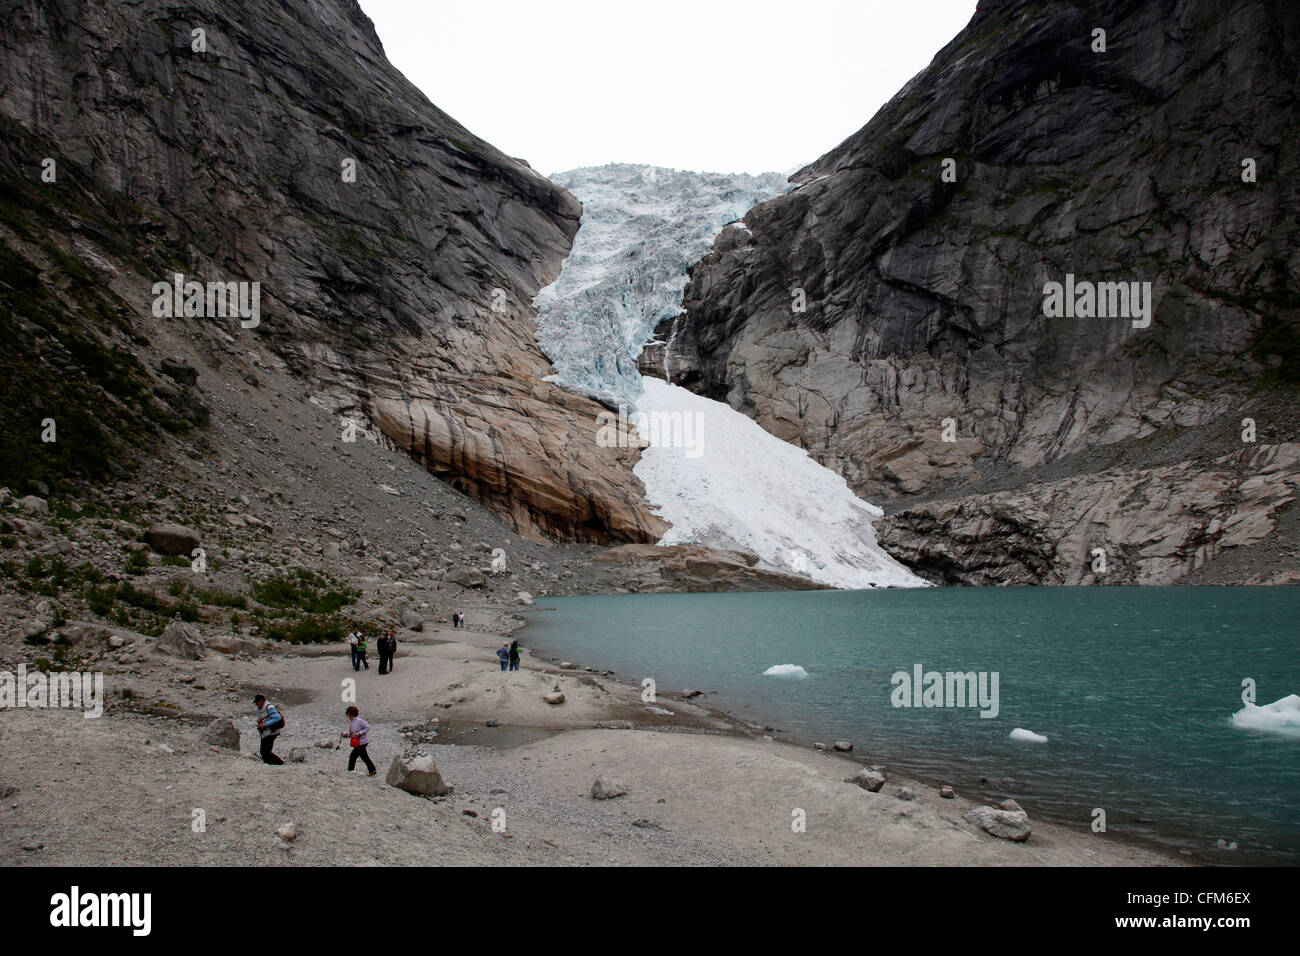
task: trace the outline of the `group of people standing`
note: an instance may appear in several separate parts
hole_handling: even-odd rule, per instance
[[[284,761],[273,752],[276,739],[285,726],[285,719],[276,706],[268,702],[264,695],[257,693],[253,702],[256,709],[256,720],[260,738],[260,752],[262,761],[269,765],[283,765]],[[370,724],[360,717],[358,708],[354,705],[348,707],[345,712],[348,719],[348,727],[340,736],[349,738],[351,749],[348,764],[348,771],[353,771],[359,758],[367,768],[369,776],[373,776],[378,772],[368,753]]]
[[[394,662],[398,643],[393,630],[382,631],[377,641],[379,656],[379,674],[391,673],[394,668]],[[351,654],[351,660],[354,671],[360,671],[363,667],[368,670],[369,666],[367,655],[368,647],[368,638],[360,628],[354,628],[348,638]]]
[[[502,647],[498,649],[496,653],[500,662],[502,671],[518,671],[520,663],[520,654],[518,640],[503,642]]]
[[[465,628],[465,620],[463,612],[454,612],[452,616],[453,628]]]

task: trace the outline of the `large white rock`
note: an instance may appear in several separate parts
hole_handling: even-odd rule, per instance
[[[386,777],[386,784],[414,794],[428,796],[440,796],[451,792],[451,787],[445,783],[432,757],[424,754],[409,758],[395,756]]]
[[[981,806],[965,812],[964,819],[994,836],[1016,842],[1023,842],[1032,834],[1027,815],[1023,810],[1010,811],[999,809],[989,806]]]

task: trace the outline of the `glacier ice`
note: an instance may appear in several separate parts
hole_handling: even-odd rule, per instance
[[[753,552],[765,568],[801,575],[836,588],[909,587],[926,585],[876,545],[873,523],[882,511],[855,496],[842,477],[817,463],[803,450],[777,438],[739,411],[658,379],[640,376],[635,360],[660,321],[679,314],[688,268],[708,252],[716,235],[755,205],[786,190],[784,177],[693,173],[622,164],[576,170],[552,177],[584,203],[582,224],[558,281],[537,293],[537,340],[556,368],[552,379],[572,390],[596,398],[633,420],[670,424],[643,453],[634,471],[645,484],[647,499],[672,526],[659,544],[693,544]]]
[[[1044,744],[1048,742],[1048,738],[1044,736],[1023,728],[1014,728],[1009,735],[1010,739],[1021,742]]]
[[[1263,705],[1248,703],[1240,710],[1232,715],[1232,724],[1238,728],[1271,731],[1290,736],[1300,736],[1300,695],[1291,694],[1269,704]]]
[[[556,369],[554,379],[565,386],[613,404],[634,399],[641,391],[636,359],[658,323],[679,313],[689,266],[707,254],[717,233],[757,204],[787,191],[785,178],[775,172],[761,175],[698,173],[625,163],[565,171],[550,178],[584,203],[581,227],[558,280],[537,293],[537,341]]]
[[[788,664],[772,665],[763,672],[763,676],[774,676],[778,677],[802,679],[810,676],[806,670],[801,665]]]

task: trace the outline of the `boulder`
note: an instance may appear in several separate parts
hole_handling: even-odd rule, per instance
[[[395,756],[386,776],[386,784],[413,794],[425,796],[440,796],[451,792],[451,787],[445,783],[432,757],[422,754],[412,757]]]
[[[172,556],[182,555],[188,557],[200,544],[200,538],[196,532],[180,525],[168,523],[156,523],[150,527],[146,533],[146,540],[151,547],[160,554]]]
[[[201,739],[204,743],[214,746],[238,751],[240,747],[241,735],[240,731],[231,719],[222,717],[214,720],[208,724],[201,735]]]
[[[1027,815],[1023,810],[1008,811],[988,806],[981,806],[965,812],[964,818],[970,823],[981,828],[993,836],[1017,842],[1023,842],[1032,834]]]
[[[915,799],[915,793],[911,788],[905,787],[900,787],[896,792],[895,796],[900,800],[911,801]]]
[[[48,502],[44,499],[33,495],[29,495],[16,500],[15,504],[27,511],[39,514],[49,514]]]
[[[862,769],[852,776],[845,779],[845,782],[852,783],[871,792],[879,792],[886,781],[885,775],[877,771],[869,769]]]
[[[294,747],[290,749],[289,758],[290,762],[296,762],[300,763],[306,761],[307,753],[306,749],[301,747]]]
[[[289,822],[278,828],[276,832],[279,837],[287,842],[291,842],[295,840],[298,834],[298,830],[295,823]]]
[[[486,583],[486,576],[476,568],[461,567],[447,571],[444,578],[447,582],[470,588],[482,588]]]
[[[402,627],[412,631],[419,632],[423,631],[423,620],[421,616],[411,609],[402,609],[400,617]]]
[[[940,788],[940,796],[945,799],[955,799],[955,792],[951,786],[945,785]]]
[[[201,660],[207,658],[207,648],[206,643],[193,626],[184,622],[177,616],[170,621],[156,643],[158,650],[169,655],[192,660]]]
[[[999,804],[999,809],[1007,811],[1022,811],[1023,809],[1015,800],[1010,798],[1003,801]]]
[[[852,742],[843,740],[836,740],[833,745],[835,751],[844,752],[850,752],[853,748]]]
[[[198,379],[198,371],[186,361],[179,359],[170,358],[159,361],[158,370],[172,379],[179,385],[187,386],[196,384]]]
[[[562,691],[556,690],[543,696],[543,700],[547,703],[553,705],[563,704],[566,699],[565,695]]]
[[[620,797],[628,793],[627,787],[619,781],[608,778],[602,775],[597,777],[592,786],[591,794],[594,799],[602,800]]]
[[[208,649],[229,655],[248,654],[256,653],[261,646],[255,641],[228,635],[217,635],[208,640],[207,645]]]

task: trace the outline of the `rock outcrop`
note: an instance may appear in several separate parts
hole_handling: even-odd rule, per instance
[[[1193,462],[1133,471],[1113,470],[1028,486],[1023,489],[933,501],[897,512],[877,524],[878,539],[893,555],[937,582],[957,584],[1170,584],[1203,566],[1228,549],[1247,548],[1264,543],[1300,491],[1300,443],[1253,447],[1204,463]]]
[[[312,401],[336,419],[341,444],[354,435],[399,448],[441,477],[496,510],[521,534],[573,541],[654,541],[666,527],[643,502],[633,451],[597,447],[599,405],[541,380],[552,370],[535,343],[530,300],[558,272],[578,226],[581,204],[521,161],[507,157],[440,111],[389,64],[371,23],[354,0],[277,4],[248,0],[202,0],[182,6],[148,0],[133,4],[39,4],[19,6],[0,24],[0,262],[5,280],[0,331],[13,346],[1,369],[17,387],[0,409],[4,419],[38,422],[55,412],[61,439],[44,447],[37,432],[4,431],[0,459],[19,463],[34,455],[46,472],[91,477],[109,475],[120,455],[164,430],[184,435],[207,418],[187,352],[232,362],[255,395],[262,366],[295,373]],[[259,304],[256,315],[217,310],[210,291],[172,318],[158,296],[180,275],[182,282],[243,283],[239,305]],[[100,408],[94,422],[82,422],[87,397]]]
[[[752,209],[694,268],[681,315],[656,328],[674,382],[730,404],[843,475],[856,492],[891,511],[931,501],[895,521],[900,560],[916,559],[920,534],[950,538],[932,547],[958,553],[970,535],[1030,553],[1006,560],[1014,580],[1027,580],[1057,565],[1075,519],[1119,490],[1066,479],[1115,467],[1197,467],[1242,448],[1243,417],[1257,420],[1260,444],[1293,439],[1300,365],[1300,265],[1293,238],[1300,232],[1300,116],[1291,79],[1300,67],[1300,9],[1291,5],[1199,0],[1181,4],[1071,3],[983,0],[969,26],[859,132],[795,176],[796,190]],[[1127,314],[1096,317],[1047,314],[1044,287],[1071,277],[1083,282],[1150,283],[1150,298],[1129,301]],[[1161,580],[1215,540],[1169,533],[1158,544],[1115,541],[1123,549],[1171,549],[1144,575]],[[982,500],[932,501],[1051,480],[1050,501],[1036,495],[1030,518]],[[1251,526],[1267,519],[1232,500],[1236,484],[1205,484],[1176,509],[1235,511]],[[1153,480],[1126,509],[1153,514],[1168,497]],[[645,355],[642,372],[662,375],[663,351]],[[1124,304],[1116,288],[1103,296],[1118,312]],[[981,581],[1006,580],[992,563]]]
[[[604,586],[617,590],[648,593],[663,592],[692,592],[823,589],[823,585],[802,576],[771,571],[759,566],[757,557],[751,553],[712,549],[697,545],[658,546],[643,544],[629,544],[606,550],[592,558],[591,566],[605,572]]]

